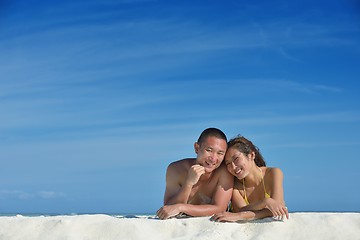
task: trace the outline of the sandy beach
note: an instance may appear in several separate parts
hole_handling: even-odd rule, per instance
[[[164,239],[195,239],[199,240],[204,239],[210,240],[227,239],[240,239],[244,240],[253,239],[290,239],[294,240],[299,239],[324,239],[328,240],[335,239],[349,239],[353,240],[360,239],[360,213],[290,213],[290,220],[276,221],[270,218],[250,222],[238,223],[221,223],[210,221],[208,217],[178,219],[160,220],[152,216],[136,216],[132,215],[124,216],[112,216],[100,214],[89,215],[59,216],[47,216],[27,217],[19,215],[17,216],[4,216],[0,217],[0,239],[3,240],[37,239],[35,240],[64,239],[74,240],[107,239],[157,240]]]

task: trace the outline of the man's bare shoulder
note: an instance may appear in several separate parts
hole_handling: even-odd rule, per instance
[[[228,171],[226,166],[224,162],[215,170],[218,174],[222,174],[226,173],[226,175],[230,174]]]
[[[215,173],[214,176],[215,177],[218,179],[226,180],[227,181],[229,179],[233,179],[233,178],[232,174],[228,171],[226,166],[223,162],[214,172]]]
[[[190,167],[195,164],[196,160],[195,158],[185,158],[187,159],[183,159],[176,161],[175,161],[169,164],[168,168],[168,172],[180,172],[185,171],[187,172]]]

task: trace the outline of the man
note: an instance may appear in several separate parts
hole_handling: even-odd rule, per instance
[[[177,161],[170,164],[167,169],[166,176],[166,188],[164,198],[164,206],[157,211],[157,216],[161,219],[167,219],[181,214],[185,214],[191,216],[209,216],[226,210],[232,194],[233,186],[233,176],[227,170],[225,165],[221,164],[227,149],[227,140],[225,135],[221,130],[214,128],[208,128],[202,132],[198,140],[194,145],[195,152],[198,158],[189,158]]]

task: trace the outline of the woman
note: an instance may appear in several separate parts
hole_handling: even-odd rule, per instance
[[[231,174],[235,176],[235,181],[230,210],[232,212],[223,212],[215,215],[211,218],[216,221],[227,221],[232,222],[246,220],[258,219],[268,217],[273,217],[278,220],[282,220],[285,216],[289,218],[288,210],[285,205],[283,193],[283,172],[278,168],[274,168],[266,167],[266,164],[258,148],[250,141],[244,137],[240,136],[230,140],[228,143],[228,148],[224,160],[228,170]]]

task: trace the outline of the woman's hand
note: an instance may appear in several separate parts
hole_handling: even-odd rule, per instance
[[[211,217],[210,220],[214,221],[223,222],[236,222],[240,220],[245,220],[241,217],[241,213],[223,212],[216,214]]]
[[[265,200],[266,204],[266,208],[270,210],[272,212],[273,216],[274,219],[279,220],[283,220],[283,219],[285,215],[287,219],[289,218],[289,214],[286,206],[283,204],[279,202],[274,199],[270,198],[268,198]]]

